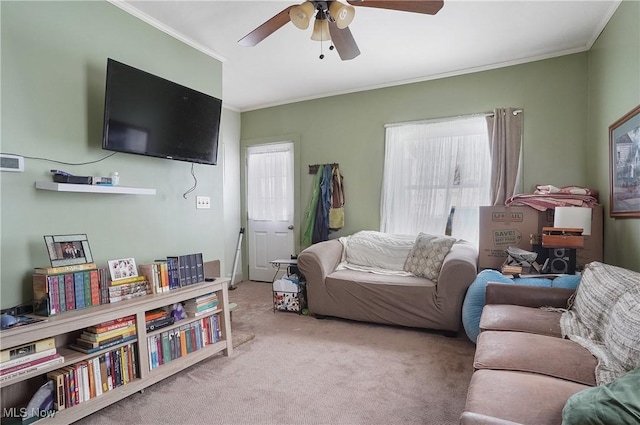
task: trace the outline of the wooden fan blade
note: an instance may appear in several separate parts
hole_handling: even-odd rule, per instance
[[[341,29],[338,28],[335,22],[329,21],[329,30],[333,44],[342,60],[350,60],[360,55],[360,51],[348,27]]]
[[[290,21],[289,12],[291,8],[296,7],[293,5],[288,7],[271,18],[258,27],[238,41],[239,45],[251,47],[256,45]]]
[[[354,6],[361,6],[386,9],[434,15],[444,6],[444,0],[420,0],[398,1],[359,0],[348,0],[348,3]]]

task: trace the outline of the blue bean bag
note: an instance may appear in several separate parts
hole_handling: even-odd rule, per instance
[[[534,286],[555,287],[575,289],[579,283],[580,275],[567,275],[561,276],[555,279],[541,278],[512,278],[502,275],[499,271],[486,269],[480,272],[475,280],[469,287],[466,294],[462,309],[462,320],[465,331],[470,340],[475,343],[480,332],[479,327],[480,318],[485,302],[485,290],[488,282]]]

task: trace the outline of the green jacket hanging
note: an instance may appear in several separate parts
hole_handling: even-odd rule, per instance
[[[323,172],[324,165],[320,165],[314,178],[311,197],[305,216],[305,224],[304,231],[301,238],[301,244],[304,246],[310,246],[312,242],[313,231],[315,223],[315,216],[320,190],[320,182]]]

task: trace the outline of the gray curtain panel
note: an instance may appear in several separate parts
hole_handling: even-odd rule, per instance
[[[506,200],[514,195],[515,187],[517,182],[522,136],[522,129],[523,111],[514,114],[515,108],[495,108],[493,116],[487,116],[487,123],[489,138],[492,167],[491,180],[491,199],[492,205],[504,205]]]

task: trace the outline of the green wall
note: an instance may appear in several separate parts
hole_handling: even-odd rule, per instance
[[[223,229],[223,179],[222,154],[218,166],[195,165],[194,170],[199,185],[185,200],[182,195],[195,184],[188,163],[120,153],[106,160],[81,166],[74,166],[26,158],[24,173],[0,172],[1,252],[0,299],[2,308],[29,301],[32,297],[30,274],[32,268],[49,264],[42,235],[87,233],[95,261],[104,266],[109,259],[133,257],[140,263],[174,254],[203,252],[205,260],[220,259],[224,264],[225,247]],[[103,103],[106,61],[109,57],[217,97],[222,95],[222,63],[157,30],[107,2],[17,2],[1,1],[1,152],[75,163],[96,161],[110,153],[101,149]],[[48,169],[62,169],[77,175],[108,175],[112,171],[119,171],[121,185],[157,189],[157,196],[74,194],[35,190],[34,181],[51,179]],[[211,196],[213,208],[209,210],[195,210],[195,195]]]
[[[610,180],[609,175],[609,126],[640,103],[640,1],[623,1],[603,32],[589,52],[589,127],[587,143],[588,184],[598,189],[601,195],[601,201],[605,206],[605,211],[609,211]],[[614,264],[640,271],[640,219],[611,219],[605,213],[605,261]]]
[[[338,162],[345,179],[345,227],[334,236],[349,234],[362,229],[378,229],[380,218],[380,193],[384,152],[384,124],[398,122],[479,113],[498,107],[512,106],[524,109],[524,153],[523,184],[525,192],[531,192],[536,184],[553,184],[559,186],[586,183],[587,177],[585,141],[587,137],[587,113],[588,53],[583,53],[471,74],[290,104],[242,113],[242,141],[264,138],[277,138],[286,134],[296,134],[300,141],[301,195],[297,206],[304,215],[309,199],[313,177],[307,173],[307,164]]]

